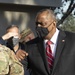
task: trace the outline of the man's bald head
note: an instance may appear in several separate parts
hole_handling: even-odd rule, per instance
[[[45,9],[41,10],[41,11],[37,13],[36,19],[38,19],[41,15],[45,15],[47,19],[51,18],[52,20],[56,21],[56,19],[55,15],[53,11],[49,9]]]

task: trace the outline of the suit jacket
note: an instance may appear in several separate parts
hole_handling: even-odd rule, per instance
[[[28,60],[28,64],[31,75],[75,75],[75,34],[70,32],[66,32],[60,31],[58,37],[57,45],[56,50],[55,58],[52,72],[50,72],[50,68],[49,70],[48,65],[46,57],[46,51],[44,47],[43,40],[44,39],[38,38],[37,38],[26,43],[25,48],[26,48],[25,50],[29,53]]]

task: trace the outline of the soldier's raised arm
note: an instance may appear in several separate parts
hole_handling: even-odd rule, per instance
[[[5,34],[1,37],[0,38],[0,44],[5,45],[5,41],[10,38],[14,36],[18,35],[18,33],[10,32],[9,32]]]

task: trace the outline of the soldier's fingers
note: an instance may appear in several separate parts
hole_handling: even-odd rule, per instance
[[[23,53],[19,54],[24,57],[27,55]]]
[[[21,55],[24,56],[28,56],[28,53],[26,52],[22,52]]]
[[[19,61],[21,61],[21,60],[20,56],[16,55],[16,56]]]
[[[20,51],[25,54],[27,53],[27,52],[23,50]]]
[[[27,51],[25,55],[28,56],[28,55]]]
[[[20,55],[19,54],[19,58],[17,59],[22,60],[26,57],[24,57]]]
[[[22,54],[22,52],[19,56],[19,57],[24,59],[24,58],[28,56],[28,53]]]
[[[22,59],[18,58],[19,61],[22,61],[20,60]]]
[[[19,61],[19,57],[17,53],[16,56]]]
[[[18,50],[16,53],[16,55],[19,61],[25,59],[26,56],[28,56],[28,53],[22,50]]]
[[[19,61],[20,60],[22,60],[26,58],[28,54],[26,54],[22,55],[24,54],[18,56]]]
[[[28,56],[28,53],[26,51],[20,50],[18,51],[20,51],[20,55],[24,56]]]

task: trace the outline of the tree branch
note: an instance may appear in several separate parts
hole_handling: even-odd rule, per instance
[[[57,26],[58,26],[64,22],[64,21],[74,9],[75,8],[75,4],[74,3],[73,4],[74,0],[71,0],[71,2],[66,12],[61,19],[61,20],[58,21]]]

